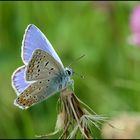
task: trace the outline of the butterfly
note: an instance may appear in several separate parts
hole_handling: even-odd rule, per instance
[[[48,39],[45,36],[35,25],[31,24],[29,24],[26,29],[25,32],[22,43],[22,47],[21,57],[24,64],[24,65],[15,70],[12,75],[11,79],[12,83],[12,86],[15,91],[17,95],[17,97],[14,101],[14,105],[15,105],[22,109],[26,109],[36,104],[61,91],[70,85],[74,85],[74,81],[70,78],[73,74],[73,70],[70,68],[64,68],[63,64],[59,57],[52,46]]]

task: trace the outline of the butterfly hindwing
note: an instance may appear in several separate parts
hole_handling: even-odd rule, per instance
[[[64,71],[64,70],[61,66],[51,55],[44,51],[39,49],[37,49],[33,54],[32,58],[27,67],[26,76],[26,80],[29,81],[38,80],[42,79],[51,78],[57,74],[59,74],[59,73]]]
[[[20,67],[16,70],[15,71],[12,76],[12,86],[15,90],[17,94],[18,95],[26,89],[26,88],[31,84],[27,82],[25,78],[25,70],[26,72],[25,66],[22,66]]]
[[[44,80],[40,80],[32,84],[18,96],[14,103],[17,106],[23,109],[26,109],[33,105],[38,103],[49,97],[58,90],[58,86],[55,81],[54,79],[46,79]]]

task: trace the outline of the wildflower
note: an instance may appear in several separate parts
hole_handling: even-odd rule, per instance
[[[132,32],[136,33],[140,33],[140,5],[138,5],[133,9],[130,19],[130,24]]]
[[[140,47],[140,5],[137,5],[133,10],[130,17],[130,27],[132,34],[128,39],[129,43]]]

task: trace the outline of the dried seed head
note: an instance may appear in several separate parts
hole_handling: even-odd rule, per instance
[[[65,123],[64,122],[65,118],[65,114],[62,112],[60,112],[57,117],[56,126],[55,125],[55,130],[60,130],[64,129]]]

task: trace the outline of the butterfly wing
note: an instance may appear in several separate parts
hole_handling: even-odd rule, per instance
[[[35,25],[31,24],[27,26],[24,36],[22,43],[22,58],[23,62],[27,65],[30,60],[31,60],[33,52],[37,49],[39,49],[43,50],[47,52],[54,57],[54,59],[60,63],[63,68],[63,65],[59,57],[53,48],[51,44],[47,38],[45,36]]]
[[[25,66],[22,66],[20,67],[16,70],[15,71],[12,76],[11,81],[12,79],[12,86],[14,90],[15,90],[17,95],[18,95],[26,89],[30,84],[30,83],[25,80],[25,73],[26,69],[25,71]]]
[[[18,97],[17,98],[14,102],[14,104],[23,109],[25,109],[45,99],[50,96],[54,93],[58,91],[59,87],[58,75],[62,72],[64,72],[64,67],[59,57],[48,40],[44,35],[36,26],[31,24],[27,27],[22,44],[22,59],[26,66],[24,68],[24,66],[20,68],[15,72],[14,73],[12,77],[13,87],[17,92]]]
[[[39,80],[41,79],[52,78],[58,74],[64,72],[64,70],[62,66],[48,53],[42,50],[38,49],[33,53],[33,54],[32,58],[28,65],[27,64],[26,79],[28,81]]]
[[[32,84],[25,90],[20,94],[14,102],[15,105],[22,109],[26,109],[33,105],[34,105],[40,102],[49,97],[58,91],[58,84],[57,84],[55,79],[46,79],[44,80],[40,80]]]

